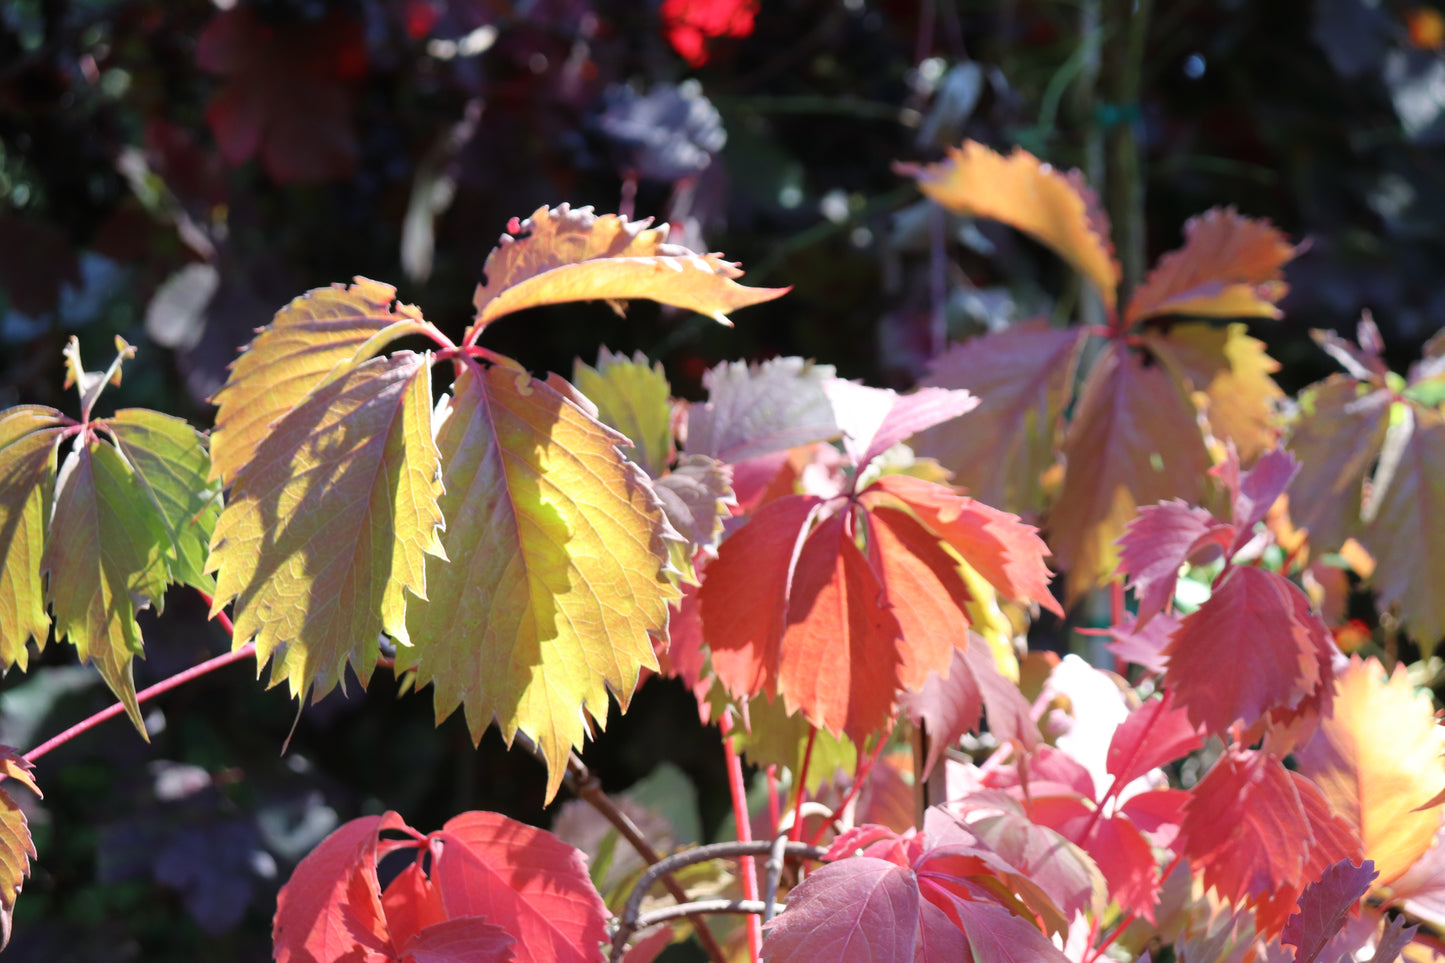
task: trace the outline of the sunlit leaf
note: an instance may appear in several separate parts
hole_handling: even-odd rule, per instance
[[[1109,236],[1108,220],[1096,197],[1077,171],[1061,172],[1018,148],[1007,158],[974,141],[968,141],[960,148],[949,148],[947,160],[920,168],[903,168],[903,172],[915,175],[920,191],[954,213],[997,220],[1025,232],[1054,251],[1090,281],[1112,313],[1121,272]]]
[[[680,595],[667,579],[662,512],[640,469],[618,451],[626,439],[596,421],[561,379],[540,382],[512,367],[498,365],[459,376],[437,438],[444,465],[440,506],[448,527],[442,540],[447,563],[438,556],[427,567],[428,601],[408,604],[408,625],[414,646],[398,648],[398,669],[416,669],[420,684],[432,683],[438,719],[463,705],[474,740],[496,719],[506,741],[521,730],[535,740],[549,762],[548,799],[560,785],[569,750],[582,744],[590,717],[599,726],[605,721],[609,688],[626,707],[642,668],[657,668],[649,633],[665,633],[668,600]]]
[[[1232,208],[1215,208],[1186,222],[1184,247],[1164,255],[1132,296],[1125,313],[1125,325],[1165,314],[1213,317],[1277,317],[1283,316],[1275,304],[1289,291],[1282,279],[1282,266],[1298,252],[1284,235],[1267,222],[1239,216]]]
[[[844,446],[856,469],[861,470],[886,450],[919,431],[953,419],[971,410],[980,402],[965,390],[923,387],[910,394],[900,396],[890,389],[878,389],[840,379],[825,382],[824,389],[833,405],[838,425],[842,429]]]
[[[1133,631],[1140,630],[1172,601],[1181,567],[1195,555],[1212,549],[1217,554],[1228,550],[1235,535],[1234,527],[1217,521],[1206,509],[1191,507],[1176,499],[1142,507],[1118,541],[1120,549],[1119,571],[1128,577],[1128,587],[1139,601]]]
[[[171,540],[145,490],[119,452],[106,441],[80,439],[59,470],[54,511],[41,562],[58,637],[69,637],[83,662],[95,662],[103,678],[124,705],[137,730],[145,731],[136,700],[130,660],[142,651],[142,638],[135,617],[138,609],[161,604],[167,581],[167,556],[171,550]]]
[[[1445,784],[1445,729],[1438,724],[1428,692],[1415,690],[1402,663],[1389,677],[1377,661],[1355,658],[1336,679],[1332,715],[1322,719],[1312,740],[1296,752],[1300,770],[1321,787],[1333,811],[1357,827],[1367,859],[1372,860],[1379,872],[1379,885],[1389,885],[1426,852],[1441,825],[1442,805],[1434,798]]]
[[[168,533],[172,548],[169,559],[171,580],[185,583],[209,594],[214,593],[214,580],[204,569],[211,535],[221,508],[218,484],[209,480],[210,460],[204,437],[183,420],[145,409],[123,409],[104,422],[106,428],[133,469],[138,483],[143,487]]]
[[[375,665],[381,631],[407,644],[406,597],[426,598],[425,555],[443,556],[436,534],[443,521],[436,502],[440,489],[437,447],[433,441],[429,356],[400,351],[391,357],[373,359],[328,380],[272,427],[251,460],[241,465],[215,529],[208,569],[218,573],[213,612],[236,601],[234,645],[255,641],[258,663],[272,659],[271,685],[286,679],[293,695],[322,697],[341,681],[348,662],[365,685]]]
[[[1026,515],[1041,507],[1042,474],[1055,460],[1056,429],[1069,398],[1075,363],[1083,338],[1079,329],[1054,329],[1042,320],[1012,327],[954,345],[932,363],[925,384],[967,389],[981,400],[978,407],[965,418],[922,431],[911,442],[918,454],[932,456],[954,473],[953,481],[979,500],[1003,509]]]
[[[540,207],[526,220],[513,219],[484,264],[486,280],[475,292],[476,319],[465,335],[465,343],[473,343],[487,325],[506,314],[540,305],[589,300],[619,301],[644,298],[703,314],[728,325],[727,312],[783,296],[789,288],[746,288],[735,281],[743,272],[717,254],[699,254],[678,245],[666,243],[668,227],[650,228],[650,220],[632,221],[617,215],[595,215],[590,208],[572,209],[566,203],[554,208]]]
[[[20,406],[0,412],[0,666],[28,669],[28,641],[33,638],[43,648],[49,632],[50,620],[46,607],[41,561],[56,472],[56,452],[66,420],[58,411],[38,406]]]
[[[709,400],[689,407],[685,452],[706,454],[726,463],[737,463],[839,435],[832,405],[822,386],[835,377],[831,366],[816,365],[797,357],[784,357],[753,366],[739,362],[725,363],[704,373],[703,381]]]
[[[231,484],[240,468],[252,459],[275,425],[314,392],[348,372],[396,338],[428,328],[415,307],[394,303],[395,289],[388,285],[358,277],[350,287],[339,285],[312,290],[284,307],[233,363],[226,385],[211,399],[219,407],[211,440],[212,476]]]
[[[673,445],[672,439],[670,387],[660,364],[648,365],[646,357],[639,351],[630,359],[602,348],[595,369],[579,360],[574,362],[573,384],[598,407],[598,420],[624,434],[632,443],[629,453],[653,478],[661,477],[671,460]]]
[[[25,813],[8,792],[0,787],[0,910],[7,914],[11,913],[23,885],[30,872],[30,860],[37,855]],[[9,777],[21,783],[38,797],[42,795],[31,774],[32,764],[12,748],[0,746],[0,782]]]
[[[1066,471],[1061,492],[1048,517],[1047,533],[1059,565],[1067,571],[1068,597],[1073,599],[1112,576],[1118,560],[1115,542],[1139,507],[1177,496],[1196,504],[1209,463],[1192,407],[1169,376],[1158,364],[1148,364],[1124,349],[1112,345],[1096,361],[1086,381],[1064,444]]]

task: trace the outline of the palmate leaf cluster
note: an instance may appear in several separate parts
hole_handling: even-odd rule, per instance
[[[456,343],[383,283],[362,278],[308,292],[280,309],[232,365],[209,436],[166,414],[131,409],[96,417],[96,403],[133,351],[122,343],[108,371],[87,372],[74,346],[65,355],[81,417],[27,405],[0,414],[0,661],[26,668],[30,642],[68,638],[142,727],[130,662],[144,653],[135,614],[182,582],[234,617],[233,644],[300,700],[371,679],[390,638],[395,670],[430,688],[438,722],[461,709],[474,742],[494,723],[507,742],[523,736],[547,764],[547,799],[559,792],[573,754],[649,671],[679,676],[753,763],[786,766],[802,793],[844,795],[822,864],[787,893],[788,909],[769,922],[766,952],[776,960],[1067,959],[1058,946],[1139,948],[1166,939],[1186,959],[1337,959],[1373,941],[1384,963],[1413,935],[1381,907],[1428,913],[1445,886],[1433,856],[1445,795],[1441,729],[1404,674],[1366,658],[1345,662],[1308,596],[1287,575],[1258,563],[1276,537],[1297,537],[1278,511],[1287,493],[1311,549],[1330,550],[1355,537],[1375,555],[1375,588],[1427,646],[1445,625],[1430,606],[1429,547],[1393,545],[1410,526],[1429,528],[1439,397],[1434,348],[1407,381],[1385,370],[1368,326],[1358,346],[1320,336],[1349,372],[1306,392],[1292,426],[1276,418],[1275,364],[1237,318],[1275,318],[1293,245],[1269,224],[1214,210],[1186,225],[1184,243],[1122,300],[1106,220],[1079,176],[968,143],[939,165],[911,171],[924,192],[955,212],[1005,221],[1058,251],[1094,288],[1108,324],[1060,331],[1039,320],[952,349],[912,393],[862,387],[802,358],[718,365],[704,375],[705,401],[677,402],[659,365],[605,350],[566,379],[536,375],[484,344],[490,325],[533,305],[646,298],[716,319],[785,291],[742,287],[735,264],[669,244],[664,228],[563,206],[509,224],[472,299],[476,318]],[[594,959],[611,913],[572,846],[495,814],[465,813],[425,836],[391,813],[346,823],[303,862],[282,894],[273,932],[278,960]],[[1018,640],[1038,613],[1066,614],[1050,585],[1050,563],[1063,572],[1065,604],[1115,583],[1115,651],[1140,667],[1135,682],[1021,652]],[[35,851],[20,809],[0,791],[0,910],[11,911]],[[913,784],[871,773],[895,726],[915,734]],[[1174,611],[1181,570],[1217,565],[1207,601]],[[976,765],[948,751],[986,718],[997,751]],[[1161,769],[1213,743],[1191,789],[1172,787]],[[412,849],[415,863],[382,886],[379,861]],[[34,788],[25,757],[10,752],[0,774]],[[1409,754],[1382,752],[1394,733],[1409,736]],[[946,791],[910,811],[927,782]]]

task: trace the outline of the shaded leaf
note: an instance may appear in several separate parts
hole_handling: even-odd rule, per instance
[[[1145,319],[1168,314],[1213,317],[1281,317],[1276,304],[1289,290],[1283,281],[1282,266],[1298,253],[1284,235],[1266,221],[1241,217],[1231,208],[1216,208],[1190,219],[1184,227],[1184,247],[1163,256],[1136,290],[1126,310],[1124,320],[1126,326]]]
[[[1343,926],[1348,915],[1356,912],[1359,902],[1369,890],[1371,882],[1378,875],[1367,859],[1361,866],[1343,859],[1327,868],[1323,876],[1306,886],[1298,901],[1299,910],[1288,919],[1283,931],[1281,942],[1296,947],[1295,963],[1313,963]]]
[[[132,470],[113,446],[92,436],[88,443],[82,437],[63,463],[58,476],[54,510],[41,561],[58,638],[64,636],[73,643],[82,662],[95,662],[103,678],[123,704],[138,731],[145,733],[135,693],[130,660],[144,648],[136,616],[138,609],[161,604],[168,579],[166,559],[170,538]]]
[[[841,379],[834,379],[824,383],[824,390],[832,404],[837,422],[843,433],[844,446],[856,469],[860,471],[883,452],[919,431],[953,419],[973,409],[980,402],[966,391],[925,387],[901,396],[890,389],[873,388]]]
[[[28,642],[32,637],[42,648],[46,643],[50,626],[42,575],[42,556],[56,473],[56,454],[67,419],[56,410],[37,406],[20,406],[0,412],[0,663],[5,669],[18,664],[23,672],[28,669]]]
[[[428,329],[416,307],[394,303],[395,289],[389,285],[358,277],[350,287],[339,285],[311,290],[284,307],[232,364],[227,382],[212,400],[219,408],[211,438],[212,476],[231,484],[241,467],[252,459],[275,425],[326,384],[346,374],[390,342],[404,335]]]
[[[1327,692],[1332,680],[1330,660],[1335,647],[1328,632],[1313,612],[1303,591],[1276,573],[1248,566],[1230,566],[1215,584],[1209,599],[1179,625],[1164,653],[1170,659],[1164,680],[1192,722],[1212,732],[1221,732],[1238,719],[1249,725],[1274,708],[1293,708],[1317,692]],[[1249,666],[1248,672],[1219,672],[1222,665]]]
[[[512,367],[493,366],[479,372],[467,368],[458,379],[436,439],[444,465],[440,511],[447,521],[441,553],[427,564],[428,601],[410,601],[406,623],[414,645],[397,649],[398,670],[416,670],[419,685],[432,683],[438,720],[463,705],[471,735],[478,741],[494,717],[508,743],[519,729],[535,740],[549,762],[548,800],[559,788],[569,751],[583,743],[589,715],[600,726],[605,720],[609,688],[626,708],[642,668],[657,668],[649,633],[665,633],[668,601],[680,595],[667,579],[663,516],[641,470],[619,453],[625,440],[578,406],[566,383],[555,377],[543,383]]]
[[[997,220],[1024,232],[1049,247],[1090,281],[1112,314],[1121,272],[1110,240],[1107,216],[1078,171],[1061,172],[1018,148],[1007,158],[976,142],[967,140],[960,148],[949,148],[946,161],[922,167],[900,167],[901,172],[914,176],[921,192],[954,213]]]
[[[1209,462],[1191,407],[1162,367],[1147,364],[1120,346],[1113,344],[1094,362],[1064,441],[1066,468],[1062,489],[1048,519],[1049,541],[1059,565],[1067,570],[1066,586],[1071,600],[1111,577],[1117,564],[1116,541],[1139,507],[1177,497],[1196,503]]]
[[[1211,474],[1222,482],[1230,495],[1232,517],[1237,533],[1231,551],[1238,551],[1254,534],[1255,525],[1265,520],[1273,505],[1285,492],[1299,471],[1299,461],[1285,449],[1277,449],[1264,453],[1250,470],[1241,474],[1237,453],[1231,446],[1227,451],[1225,460],[1211,469]]]
[[[726,463],[735,463],[785,451],[796,446],[837,437],[839,431],[831,403],[822,386],[834,378],[833,368],[793,357],[773,359],[755,367],[739,362],[725,363],[704,373],[703,383],[708,392],[708,401],[689,407],[685,452],[706,454]]]
[[[805,792],[816,793],[821,785],[834,779],[840,771],[851,777],[858,769],[858,750],[848,736],[831,734],[812,725],[801,712],[788,714],[782,700],[761,696],[749,700],[747,706],[748,732],[735,726],[732,737],[738,749],[751,765],[763,768],[771,764],[786,766],[795,779],[803,772]],[[802,766],[806,755],[808,764],[805,772]],[[812,741],[811,755],[808,751],[810,737]]]
[[[1003,792],[986,791],[972,794],[942,808],[963,818],[968,829],[1002,857],[1037,884],[1056,906],[1068,917],[1081,913],[1101,913],[1107,902],[1104,880],[1098,867],[1088,853],[1053,829],[1030,817],[1020,802]],[[998,810],[986,815],[973,815],[976,810]]]
[[[643,298],[701,313],[727,325],[729,311],[781,297],[789,288],[746,288],[736,282],[742,271],[716,254],[699,254],[679,245],[666,243],[668,227],[650,228],[651,220],[635,221],[616,215],[595,215],[590,208],[572,209],[564,203],[555,208],[540,207],[526,220],[513,219],[484,264],[486,282],[478,286],[473,300],[477,317],[464,336],[464,343],[473,344],[484,328],[499,317],[534,306],[586,300],[616,301]]]
[[[375,665],[381,631],[407,645],[406,597],[426,598],[425,555],[444,556],[436,535],[441,525],[438,451],[432,437],[429,355],[400,352],[387,358],[374,358],[327,381],[277,423],[235,477],[229,501],[216,524],[208,569],[218,573],[213,613],[236,601],[234,646],[255,641],[258,664],[272,659],[271,685],[286,679],[293,695],[320,698],[341,682],[348,662],[365,686]]]
[[[814,872],[793,891],[787,910],[766,923],[765,956],[776,963],[828,960],[840,963],[912,963],[919,937],[921,901],[918,886],[907,869],[892,862],[866,855],[829,863]],[[940,934],[930,928],[928,936],[945,935],[956,959],[966,944],[958,932]]]
[[[585,856],[550,833],[489,812],[471,812],[452,818],[434,837],[442,842],[442,852],[431,873],[450,918],[482,917],[500,925],[517,940],[512,952],[518,963],[591,963],[599,957],[597,948],[606,938],[607,909],[588,877]]]
[[[401,954],[402,963],[505,963],[517,959],[513,948],[515,941],[507,930],[480,917],[461,917],[434,924],[422,930],[402,947]]]
[[[1137,632],[1172,602],[1181,567],[1196,554],[1212,547],[1217,552],[1228,551],[1235,534],[1234,527],[1218,522],[1206,509],[1189,507],[1181,500],[1175,499],[1143,507],[1129,523],[1118,541],[1120,549],[1119,571],[1129,577],[1127,585],[1139,602],[1132,629]]]
[[[1419,928],[1419,924],[1407,926],[1405,916],[1394,916],[1387,921],[1382,933],[1377,940],[1374,954],[1371,959],[1371,963],[1393,963],[1413,940]]]
[[[37,854],[25,814],[6,790],[0,788],[0,911],[8,917],[12,912],[23,885],[30,872],[30,862]],[[32,764],[12,748],[0,746],[0,783],[6,778],[14,778],[37,796],[43,796],[30,773]]]
[[[184,420],[144,409],[123,409],[103,423],[134,471],[135,479],[142,486],[168,534],[171,547],[169,558],[170,580],[184,583],[211,595],[215,591],[214,580],[204,570],[210,539],[221,508],[219,484],[209,481],[210,459],[204,437]]]
[[[1299,401],[1300,414],[1290,433],[1288,448],[1300,462],[1300,470],[1289,488],[1291,521],[1297,526],[1308,530],[1312,548],[1317,552],[1335,551],[1350,537],[1359,533],[1363,484],[1382,447],[1389,420],[1390,398],[1388,392],[1372,391],[1345,375],[1334,375],[1302,392]]]
[[[728,506],[735,502],[731,486],[731,472],[729,467],[706,455],[688,454],[681,457],[673,470],[654,480],[653,486],[668,520],[686,541],[688,560],[696,549],[714,550],[721,534],[724,520],[729,517]]]
[[[588,366],[579,359],[574,362],[573,382],[582,393],[598,407],[598,420],[622,433],[631,441],[631,447],[625,450],[652,478],[661,478],[672,458],[672,440],[670,387],[659,362],[648,366],[646,356],[639,351],[631,358],[610,352],[605,347],[600,350],[596,368]]]
[[[1354,658],[1336,678],[1332,715],[1322,719],[1312,740],[1296,751],[1300,771],[1318,784],[1332,810],[1357,828],[1365,857],[1375,863],[1381,886],[1391,884],[1428,850],[1441,824],[1441,806],[1436,797],[1445,781],[1441,757],[1445,750],[1445,731],[1436,721],[1428,692],[1415,690],[1402,663],[1388,677],[1377,661]]]
[[[1140,630],[1134,615],[1126,615],[1123,621],[1105,630],[1111,640],[1104,646],[1119,659],[1141,666],[1150,672],[1163,674],[1167,667],[1167,658],[1162,654],[1179,624],[1179,619],[1170,613],[1162,612],[1150,619],[1147,626]]]
[[[1197,405],[1200,401],[1214,436],[1234,442],[1243,461],[1250,462],[1275,444],[1278,434],[1275,411],[1285,395],[1271,377],[1281,366],[1265,352],[1264,343],[1247,335],[1247,326],[1241,323],[1219,327],[1198,322],[1172,325],[1165,336],[1146,335],[1144,342],[1152,353],[1169,369],[1171,376],[1194,391]]]
[[[403,825],[399,817],[390,812],[382,816],[363,817],[347,822],[330,834],[300,862],[278,895],[272,935],[276,963],[324,963],[354,957],[355,950],[362,951],[364,960],[384,960],[390,955],[391,945],[386,930],[374,864],[378,832]]]
[[[1025,515],[1040,508],[1042,473],[1055,462],[1055,432],[1069,398],[1075,363],[1083,336],[1078,328],[1052,329],[1044,320],[1020,324],[951,347],[932,363],[924,384],[969,391],[980,398],[979,405],[966,420],[945,423],[919,433],[911,444],[919,454],[933,457],[954,473],[954,482],[985,503]]]

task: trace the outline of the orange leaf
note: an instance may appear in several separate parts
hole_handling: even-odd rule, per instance
[[[1092,283],[1112,315],[1121,272],[1109,236],[1109,222],[1097,199],[1078,171],[1063,173],[1019,148],[1007,158],[976,142],[967,140],[961,148],[949,148],[947,161],[921,167],[899,164],[898,171],[915,177],[921,192],[954,213],[1000,221],[1028,234],[1054,251]]]
[[[1185,246],[1162,257],[1135,292],[1125,312],[1125,327],[1144,319],[1164,315],[1183,315],[1213,317],[1282,317],[1276,304],[1289,289],[1283,282],[1282,266],[1299,252],[1269,221],[1242,218],[1231,208],[1215,209],[1190,219],[1185,226]]]
[[[714,254],[699,254],[667,241],[667,225],[650,229],[650,220],[632,221],[617,215],[594,215],[590,208],[572,209],[564,203],[555,208],[540,207],[526,220],[513,219],[485,264],[486,281],[475,292],[476,319],[463,338],[466,344],[473,344],[484,328],[499,317],[530,307],[583,300],[620,301],[642,297],[697,312],[729,325],[726,312],[780,297],[790,288],[747,288],[735,282],[743,274],[737,265]]]
[[[1413,687],[1403,664],[1387,675],[1375,658],[1362,661],[1356,656],[1336,680],[1332,715],[1321,720],[1314,738],[1296,752],[1301,771],[1321,787],[1333,811],[1357,827],[1364,846],[1364,857],[1373,860],[1380,874],[1377,886],[1389,885],[1424,854],[1441,825],[1441,800],[1433,798],[1445,783],[1445,771],[1440,758],[1445,751],[1445,730],[1436,722],[1429,694]]]
[[[6,791],[0,788],[0,914],[6,918],[3,932],[8,940],[9,927],[8,922],[24,882],[30,872],[30,860],[37,855],[25,813]],[[30,772],[32,764],[12,748],[0,746],[0,781],[9,777],[21,783],[38,797],[42,795]],[[5,946],[0,940],[0,950]]]

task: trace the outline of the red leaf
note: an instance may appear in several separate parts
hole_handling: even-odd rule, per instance
[[[1232,550],[1237,551],[1253,534],[1254,526],[1264,519],[1276,500],[1285,492],[1300,469],[1299,461],[1285,449],[1274,449],[1263,454],[1249,471],[1240,474],[1238,457],[1231,445],[1225,461],[1211,469],[1211,473],[1224,483],[1232,498],[1232,519],[1239,533]]]
[[[469,812],[451,819],[434,838],[444,846],[436,860],[431,874],[450,917],[482,917],[505,928],[517,941],[514,958],[520,963],[591,963],[597,956],[596,947],[606,939],[607,908],[588,877],[585,858],[579,851],[549,833],[490,812]]]
[[[1341,930],[1348,915],[1356,911],[1360,900],[1369,890],[1371,881],[1377,876],[1370,861],[1358,866],[1347,860],[1342,860],[1327,868],[1322,877],[1306,886],[1298,901],[1299,910],[1288,919],[1282,934],[1282,942],[1296,947],[1295,963],[1314,963],[1334,935]]]
[[[1119,539],[1120,553],[1119,570],[1129,577],[1128,585],[1138,600],[1138,612],[1133,623],[1136,631],[1144,626],[1172,600],[1180,567],[1193,556],[1210,546],[1227,551],[1235,534],[1233,527],[1219,522],[1204,508],[1192,508],[1179,500],[1171,500],[1142,508]]]
[[[927,384],[966,389],[980,397],[980,405],[967,419],[950,422],[920,433],[911,443],[919,454],[933,457],[955,473],[954,482],[985,503],[1027,515],[1038,509],[1041,498],[1041,475],[1055,460],[1055,428],[1067,405],[1076,359],[1083,339],[1080,328],[1052,329],[1045,321],[1024,323],[952,346],[934,362],[926,379]]]
[[[1162,848],[1171,848],[1178,834],[1184,813],[1184,808],[1190,797],[1187,791],[1174,789],[1161,789],[1140,793],[1131,797],[1119,807],[1119,812],[1126,816],[1153,844]]]
[[[419,931],[447,919],[447,914],[437,890],[418,863],[412,863],[393,880],[382,894],[381,901],[393,946],[404,947]]]
[[[382,815],[351,820],[334,831],[300,862],[279,895],[273,926],[273,940],[276,963],[327,963],[344,958],[368,962],[392,959],[392,946],[382,909],[380,888],[374,871],[378,832],[405,825],[393,811]]]
[[[798,558],[788,600],[788,612],[776,668],[775,693],[783,695],[789,714],[799,708],[812,723],[833,733],[844,732],[857,744],[885,725],[891,714],[902,662],[899,650],[900,631],[897,619],[881,604],[882,587],[846,529],[843,515],[835,515],[819,524],[805,542]]]
[[[1177,630],[1180,620],[1171,613],[1161,612],[1153,617],[1144,629],[1139,629],[1134,615],[1127,615],[1124,621],[1105,630],[1112,640],[1104,644],[1107,649],[1120,659],[1140,666],[1153,673],[1163,673],[1167,667],[1167,660],[1162,654],[1173,634]]]
[[[461,917],[434,924],[422,930],[402,949],[402,963],[508,963],[516,958],[513,950],[514,938],[503,928],[480,918],[472,917]]]
[[[1282,316],[1275,304],[1287,291],[1281,268],[1298,252],[1283,235],[1266,221],[1243,218],[1232,209],[1215,209],[1190,219],[1184,227],[1185,243],[1182,248],[1163,256],[1135,292],[1125,312],[1125,327],[1147,318],[1170,314],[1216,317]]]
[[[1172,691],[1167,690],[1162,698],[1149,701],[1136,710],[1115,730],[1107,753],[1107,770],[1121,787],[1156,768],[1190,753],[1203,744],[1204,737],[1189,720],[1186,712],[1174,706]]]
[[[969,597],[955,561],[941,546],[938,539],[908,513],[881,505],[869,513],[870,557],[883,582],[889,609],[899,624],[904,652],[899,681],[906,689],[919,690],[933,678],[951,673],[950,662],[955,646],[963,648],[969,645],[969,622],[962,609]],[[968,727],[978,722],[976,712]],[[977,697],[977,683],[972,686]]]
[[[788,496],[765,504],[754,513],[748,522],[721,543],[717,559],[708,565],[699,594],[704,640],[711,649],[714,672],[729,693],[736,698],[750,697],[766,689],[773,692],[794,561],[805,533],[804,527],[820,500],[806,496]]]
[[[278,182],[318,181],[349,176],[360,152],[350,120],[351,97],[347,84],[365,73],[365,42],[360,23],[336,11],[319,23],[273,24],[262,21],[249,7],[241,6],[217,13],[202,32],[197,44],[197,60],[202,69],[228,78],[207,107],[207,120],[228,163],[239,165],[259,153],[269,175]]]
[[[1310,603],[1301,590],[1276,573],[1252,567],[1231,566],[1215,584],[1210,598],[1195,612],[1184,619],[1164,652],[1170,661],[1164,678],[1193,723],[1213,732],[1221,732],[1238,719],[1249,725],[1273,708],[1292,708],[1333,685],[1329,658],[1334,646],[1327,630],[1310,611]],[[1238,671],[1219,671],[1224,666],[1238,667]]]
[[[1022,523],[1018,517],[957,494],[945,486],[902,474],[892,474],[881,477],[861,494],[864,504],[876,504],[880,492],[903,501],[935,534],[948,544],[1006,599],[1035,602],[1061,616],[1062,610],[1048,589],[1049,571],[1043,560],[1048,550],[1034,527]]]
[[[859,856],[825,864],[793,890],[786,910],[767,923],[764,953],[774,963],[811,963],[820,959],[842,963],[913,963],[920,925],[920,898],[918,885],[910,869],[893,862],[868,856]],[[931,937],[947,936],[959,950],[965,945],[958,931],[941,933],[931,927]]]
[[[859,470],[888,449],[919,431],[950,420],[970,411],[979,404],[979,399],[966,391],[923,387],[908,395],[899,395],[892,390],[873,388],[840,379],[824,383],[824,389],[832,403],[838,426],[844,433],[844,447]]]
[[[1193,405],[1161,366],[1145,362],[1120,345],[1113,344],[1094,362],[1063,444],[1067,467],[1063,485],[1049,518],[1049,541],[1059,565],[1067,570],[1068,597],[1072,599],[1112,576],[1117,564],[1115,542],[1140,507],[1176,497],[1196,502],[1209,464]]]
[[[1115,816],[1098,820],[1083,846],[1095,860],[1108,883],[1111,897],[1123,910],[1135,912],[1151,923],[1155,922],[1154,911],[1160,888],[1159,868],[1149,842],[1128,819]]]
[[[704,725],[710,721],[711,709],[708,695],[715,677],[709,669],[708,654],[703,644],[703,635],[697,586],[684,583],[682,599],[670,604],[667,647],[658,653],[659,673],[663,676],[680,679],[697,700],[700,719]],[[704,569],[698,564],[699,574]]]

